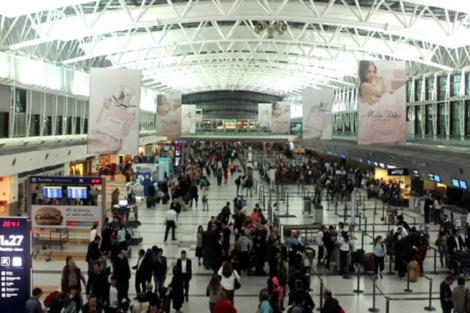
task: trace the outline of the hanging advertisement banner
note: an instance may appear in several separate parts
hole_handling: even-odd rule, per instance
[[[134,155],[138,153],[139,135],[139,112],[141,92],[141,71],[137,70],[118,69],[92,68],[90,74],[90,96],[89,105],[87,154],[125,154]]]
[[[406,145],[406,63],[403,61],[385,61],[379,60],[371,61],[361,60],[358,65],[359,86],[358,103],[358,145]]]
[[[196,134],[196,105],[188,105],[184,104],[186,105],[182,105],[181,114],[182,114],[181,133],[184,134]]]
[[[259,103],[258,106],[258,127],[261,128],[266,128],[270,129],[271,125],[271,120],[272,104],[270,103]]]
[[[181,119],[182,115],[181,100],[181,95],[163,95],[161,94],[157,96],[157,103],[156,126],[156,136],[180,137],[181,133]]]
[[[273,102],[271,105],[271,132],[278,134],[290,134],[290,103],[286,102]]]
[[[332,140],[332,124],[331,120],[332,118],[331,113],[333,101],[333,89],[320,89],[322,90],[308,88],[303,91],[303,107],[302,130],[302,139],[309,139]]]

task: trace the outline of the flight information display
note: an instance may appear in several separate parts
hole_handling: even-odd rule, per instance
[[[31,275],[32,271],[31,266],[31,259],[30,242],[31,236],[30,223],[26,218],[14,217],[0,217],[0,282],[1,286],[0,299],[0,307],[2,312],[20,312],[19,308],[24,308],[26,301],[30,298],[31,292]]]
[[[48,198],[62,198],[62,187],[58,186],[44,186],[43,189],[43,198],[47,199]]]
[[[87,199],[88,197],[88,191],[86,187],[77,187],[73,186],[75,187],[67,187],[68,191],[68,198],[71,199]]]

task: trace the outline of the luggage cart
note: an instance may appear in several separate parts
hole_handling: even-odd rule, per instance
[[[40,234],[33,234],[32,237],[32,258],[35,259],[39,256],[41,255],[41,250],[47,250],[47,245],[43,244],[41,244],[40,238]],[[45,261],[47,262],[51,261],[52,257],[52,251],[50,251],[45,253]]]

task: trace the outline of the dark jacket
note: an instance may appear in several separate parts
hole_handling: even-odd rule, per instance
[[[101,253],[98,245],[93,241],[89,243],[86,258],[86,262],[92,263],[91,262],[99,260],[100,256],[101,258]]]
[[[186,274],[182,274],[189,280],[193,279],[192,278],[192,263],[190,259],[188,258],[186,258]],[[181,258],[177,260],[177,266],[182,272],[182,260]]]
[[[167,268],[167,261],[166,257],[162,257],[161,261],[158,261],[156,258],[154,264],[155,268],[154,270],[155,276],[159,277],[160,278],[166,276]]]
[[[444,310],[449,310],[449,311],[453,308],[453,304],[451,300],[450,300],[452,297],[452,292],[450,287],[444,280],[440,285],[440,296],[441,308]],[[444,300],[448,297],[449,301]]]
[[[296,290],[295,286],[295,282],[300,279],[303,283],[303,287],[304,291],[308,291],[309,285],[309,278],[307,278],[307,276],[299,272],[295,272],[289,279],[288,285],[289,285],[290,290]]]
[[[129,265],[128,260],[126,257],[122,258],[121,257],[117,257],[114,262],[114,277],[115,275],[118,282],[125,280],[129,280],[131,276],[130,266]]]
[[[151,260],[144,258],[140,266],[136,271],[136,277],[142,280],[144,280],[148,282],[151,281],[154,268],[154,264],[153,264],[152,260]],[[136,265],[137,266],[138,262]]]
[[[332,298],[328,298],[330,299],[325,300],[323,307],[321,310],[321,313],[340,313],[340,306],[337,300]]]
[[[90,303],[87,303],[82,307],[81,312],[84,313],[88,313],[90,309],[89,304]],[[96,309],[97,313],[102,313],[103,311],[103,306],[98,302],[96,306]]]
[[[211,228],[203,233],[202,240],[203,243],[202,244],[203,248],[214,248],[216,243],[218,239],[216,234]]]
[[[458,239],[459,244],[460,251],[464,249],[465,247],[464,241],[463,240],[461,236],[459,236],[457,240],[454,236],[450,236],[447,241],[448,248],[449,254],[453,255],[454,254],[454,250],[457,249],[457,241]]]
[[[89,275],[88,282],[87,280],[86,293],[88,294],[92,293],[96,295],[98,300],[99,300],[101,296],[106,302],[108,299],[109,295],[110,294],[105,291],[109,290],[109,286],[108,277],[107,273],[104,271],[100,271],[99,273],[95,273],[93,270]]]

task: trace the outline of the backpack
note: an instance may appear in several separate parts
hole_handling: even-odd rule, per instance
[[[340,310],[339,312],[341,313],[345,313],[345,310],[340,306],[339,305]],[[334,298],[336,299],[334,300],[338,302],[338,305],[339,303],[338,299]]]
[[[62,306],[63,302],[63,298],[62,294],[58,291],[54,291],[47,296],[44,301],[44,306],[47,308],[53,307],[58,305]]]

